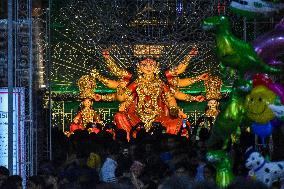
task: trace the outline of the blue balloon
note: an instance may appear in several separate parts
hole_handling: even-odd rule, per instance
[[[265,144],[265,142],[264,141],[267,136],[271,135],[272,131],[272,126],[270,121],[264,124],[262,124],[254,122],[252,125],[252,129],[254,133],[262,139],[262,144],[266,145]]]

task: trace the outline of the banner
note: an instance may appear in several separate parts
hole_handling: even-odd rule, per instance
[[[24,102],[25,104],[24,97],[24,88],[14,88],[13,93],[13,173],[9,174],[16,174],[21,175],[25,174],[25,145],[24,124],[24,120],[25,113],[24,111],[25,107]],[[4,166],[8,168],[8,88],[0,88],[0,165]]]

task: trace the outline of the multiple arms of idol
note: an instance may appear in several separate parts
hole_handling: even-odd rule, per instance
[[[181,100],[184,101],[196,101],[200,102],[204,101],[204,97],[200,95],[198,96],[194,96],[187,94],[184,93],[179,90],[180,87],[185,87],[193,84],[196,82],[203,80],[207,80],[208,78],[208,74],[206,73],[195,77],[189,78],[179,78],[179,75],[183,73],[186,69],[188,65],[191,58],[197,54],[197,51],[194,47],[185,57],[180,63],[178,66],[170,70],[166,71],[166,76],[170,85],[171,85],[171,90],[174,95],[175,99]]]
[[[129,101],[130,95],[131,97],[130,92],[127,87],[126,87],[130,80],[132,75],[130,73],[116,65],[114,60],[109,54],[106,50],[105,52],[104,50],[103,55],[106,61],[106,65],[111,72],[112,73],[120,79],[118,80],[112,80],[107,78],[103,76],[95,69],[92,70],[91,75],[95,78],[96,78],[106,86],[112,89],[116,89],[117,91],[116,93],[106,94],[101,96],[97,95],[98,99],[97,100],[109,101],[113,101],[117,100],[121,102],[124,102]],[[120,105],[121,107],[126,106],[126,103]]]
[[[107,51],[103,51],[103,55],[106,61],[106,65],[111,72],[120,79],[118,80],[112,80],[105,77],[99,74],[96,69],[92,70],[91,75],[96,78],[109,88],[118,90],[116,93],[108,94],[100,96],[100,98],[97,94],[98,99],[102,99],[104,101],[112,101],[117,100],[124,103],[121,103],[119,110],[122,111],[133,101],[133,96],[131,88],[127,87],[132,76],[130,73],[116,65],[114,60]],[[177,107],[176,99],[184,101],[195,101],[202,102],[205,98],[202,96],[193,96],[179,91],[179,87],[185,87],[191,85],[196,82],[207,79],[209,74],[202,74],[198,76],[191,78],[179,78],[179,75],[183,73],[186,69],[188,65],[191,58],[197,54],[197,51],[194,47],[185,57],[180,63],[179,65],[172,69],[166,71],[166,76],[170,85],[170,89],[168,94],[165,99],[166,103],[168,107]]]

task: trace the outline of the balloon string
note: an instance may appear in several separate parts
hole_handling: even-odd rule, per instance
[[[261,138],[263,146],[265,148],[266,148],[265,139],[264,137]]]

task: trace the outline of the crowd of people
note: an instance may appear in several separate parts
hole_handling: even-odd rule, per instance
[[[194,140],[195,136],[189,138],[176,135],[167,134],[163,134],[159,128],[150,134],[143,129],[141,129],[137,132],[136,137],[128,141],[124,130],[117,130],[115,137],[109,132],[89,133],[85,130],[76,130],[71,136],[67,137],[59,130],[54,129],[53,136],[53,160],[40,163],[37,175],[32,176],[27,179],[27,188],[30,189],[92,189],[96,188],[101,189],[187,189],[216,189],[220,188],[216,184],[216,169],[212,163],[207,162],[206,158],[208,133],[201,130],[199,140]],[[241,135],[240,143],[233,145],[228,151],[233,160],[233,171],[235,176],[235,180],[226,189],[247,189],[252,188],[265,189],[267,187],[261,183],[247,178],[248,172],[244,165],[245,160],[244,149],[248,142],[248,133]],[[9,176],[9,172],[3,165],[0,169],[0,188],[7,189],[15,189],[22,188],[22,178],[17,175]]]

